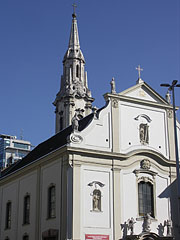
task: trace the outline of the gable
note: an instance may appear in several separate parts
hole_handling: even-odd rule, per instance
[[[166,100],[162,97],[154,90],[147,84],[144,82],[140,83],[139,83],[132,87],[118,94],[125,96],[142,100],[154,102],[162,104],[168,104]]]

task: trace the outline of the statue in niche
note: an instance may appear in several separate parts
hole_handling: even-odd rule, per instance
[[[92,205],[93,203],[93,211],[101,211],[101,191],[97,189],[96,188],[93,192],[92,201],[93,201]]]
[[[139,132],[140,142],[143,144],[148,144],[149,142],[149,126],[146,124],[141,123],[139,127]]]

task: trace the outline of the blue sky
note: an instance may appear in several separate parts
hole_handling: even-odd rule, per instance
[[[0,0],[0,107],[1,111],[0,122],[0,133],[20,136],[22,129],[24,138],[36,145],[53,135],[55,131],[55,118],[53,102],[60,86],[60,77],[62,73],[62,60],[68,45],[72,16],[72,0]],[[138,72],[134,69],[140,64],[143,69],[142,79],[164,97],[167,89],[159,87],[161,83],[171,83],[174,78],[180,80],[180,4],[178,0],[76,0],[78,24],[81,48],[85,57],[88,74],[88,83],[95,101],[94,105],[101,107],[104,103],[103,94],[110,91],[110,81],[114,76],[118,93],[134,85],[138,77]],[[176,105],[180,105],[180,89],[176,88]]]

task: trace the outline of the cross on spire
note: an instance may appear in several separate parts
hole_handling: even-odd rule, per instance
[[[136,66],[136,70],[138,71],[139,80],[141,78],[140,75],[141,75],[141,71],[143,71],[143,70],[140,66],[139,64],[137,68]]]
[[[77,6],[75,3],[72,4],[73,8],[73,17],[76,17],[76,13],[75,10]]]

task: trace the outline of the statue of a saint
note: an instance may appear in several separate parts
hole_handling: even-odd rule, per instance
[[[74,116],[72,119],[72,125],[73,131],[78,131],[79,124],[78,121],[79,119],[76,112]]]
[[[132,219],[128,219],[128,230],[130,230],[130,235],[133,235],[134,233],[134,224],[136,223],[133,217],[130,218]]]
[[[150,227],[151,223],[151,217],[149,213],[146,213],[143,218],[144,218],[143,225],[143,232],[150,232],[151,231]]]
[[[164,226],[168,227],[167,228],[167,236],[172,236],[172,229],[171,224],[171,220],[167,220],[167,222],[165,219],[164,224]]]
[[[93,211],[101,211],[101,192],[98,190],[94,190],[93,195]]]
[[[113,77],[110,83],[111,85],[111,93],[114,94],[116,93],[115,86],[115,79]]]
[[[142,124],[144,123],[140,124],[139,129],[139,133],[140,141],[142,144],[149,143],[149,131],[148,133],[149,129],[149,128],[147,124]]]

